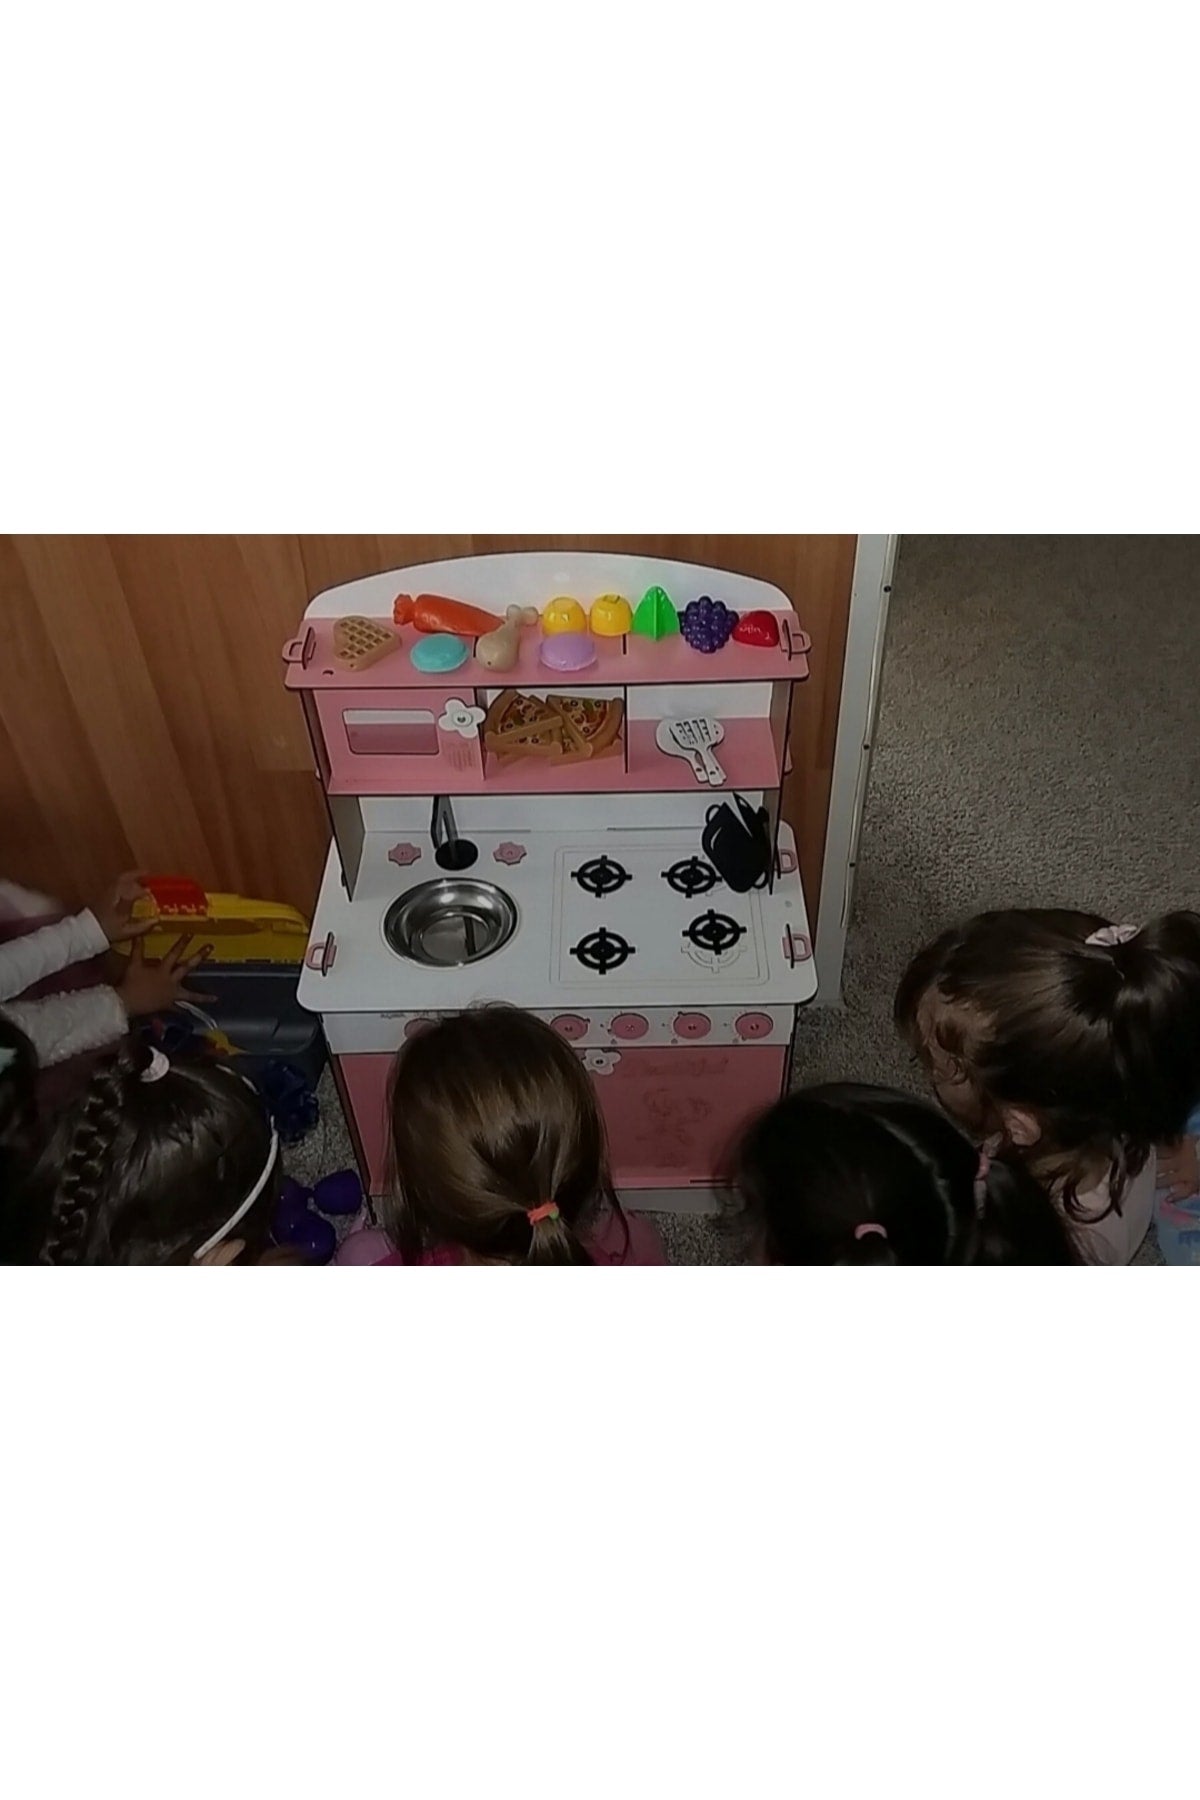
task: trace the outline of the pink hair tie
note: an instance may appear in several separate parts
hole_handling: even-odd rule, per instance
[[[888,1235],[885,1227],[877,1223],[870,1222],[861,1224],[856,1227],[853,1234],[856,1242],[870,1235],[875,1234],[886,1240]]]
[[[1138,934],[1142,927],[1136,925],[1125,924],[1106,926],[1090,934],[1085,940],[1085,945],[1112,948],[1127,942]]]

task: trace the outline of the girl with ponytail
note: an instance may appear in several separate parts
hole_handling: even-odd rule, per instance
[[[845,1083],[804,1088],[785,1097],[749,1127],[734,1154],[734,1181],[757,1232],[762,1260],[783,1264],[1026,1264],[1065,1264],[1076,1260],[1066,1231],[1049,1198],[1013,1155],[985,1156],[946,1115],[925,1101],[883,1087]]]
[[[1130,1262],[1148,1228],[1153,1210],[1157,1149],[1178,1145],[1200,1093],[1200,914],[1172,912],[1141,926],[1113,925],[1097,914],[1065,911],[1014,910],[984,913],[937,939],[916,957],[899,985],[895,1020],[924,1065],[940,1100],[976,1138],[1013,1148],[1056,1198],[1085,1262]],[[1176,1149],[1168,1180],[1185,1161]]]
[[[227,1065],[203,1061],[170,1061],[159,1051],[130,1039],[96,1065],[82,1102],[58,1119],[32,1179],[48,1218],[39,1260],[53,1264],[119,1264],[254,1261],[268,1248],[271,1216],[280,1178],[278,1139],[257,1091]]]
[[[664,1262],[663,1249],[651,1225],[624,1215],[610,1182],[603,1124],[591,1082],[576,1054],[549,1025],[511,1006],[494,1005],[447,1016],[405,1042],[395,1061],[390,1092],[391,1182],[379,1208],[382,1230],[358,1230],[343,1245],[337,1261],[356,1264],[485,1263],[524,1265]]]

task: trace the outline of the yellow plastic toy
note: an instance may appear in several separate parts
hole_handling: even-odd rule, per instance
[[[590,629],[595,636],[618,637],[628,633],[632,625],[632,609],[627,599],[614,593],[597,597],[592,603],[589,616]]]
[[[142,880],[151,898],[135,903],[134,918],[154,917],[159,923],[139,940],[149,960],[161,960],[182,937],[189,940],[189,953],[194,954],[207,947],[212,962],[223,964],[251,962],[301,965],[309,936],[309,923],[297,910],[282,904],[245,898],[235,894],[207,893],[200,885],[185,878],[146,876]],[[119,947],[127,953],[128,944]]]
[[[586,617],[580,602],[568,596],[558,596],[550,601],[542,612],[541,619],[543,634],[550,635],[572,632],[585,632],[587,627]]]

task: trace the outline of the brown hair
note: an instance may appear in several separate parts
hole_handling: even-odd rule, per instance
[[[396,1059],[390,1090],[392,1181],[380,1207],[381,1221],[405,1261],[416,1261],[438,1245],[455,1245],[478,1259],[512,1263],[590,1263],[577,1230],[596,1200],[617,1204],[608,1173],[604,1129],[592,1084],[578,1058],[550,1026],[513,1006],[493,1005],[445,1017],[407,1041]],[[557,1213],[532,1222],[529,1213],[552,1203]]]
[[[1041,1137],[1028,1159],[1041,1178],[1060,1187],[1069,1215],[1095,1221],[1075,1203],[1078,1189],[1098,1166],[1108,1165],[1111,1199],[1118,1208],[1128,1180],[1144,1167],[1154,1145],[1180,1136],[1200,1088],[1200,914],[1180,911],[1155,918],[1119,945],[1089,944],[1086,939],[1108,923],[1098,914],[1049,910],[1009,910],[984,913],[944,934],[917,955],[900,982],[893,1010],[897,1026],[928,1068],[936,1046],[949,1061],[951,1081],[964,1084],[977,1108],[980,1131],[1004,1130],[1005,1108],[1027,1108],[1037,1119]]]
[[[1056,1265],[1077,1261],[1065,1225],[1051,1201],[1019,1158],[1010,1154],[987,1158],[943,1112],[925,1100],[887,1088],[857,1083],[835,1083],[794,1090],[751,1123],[736,1148],[735,1182],[769,1262],[785,1264],[997,1264]]]
[[[204,1060],[172,1059],[159,1080],[144,1080],[152,1058],[145,1044],[129,1038],[95,1064],[86,1091],[76,1105],[60,1114],[32,1178],[35,1189],[43,1195],[49,1220],[39,1258],[42,1263],[119,1264],[186,1263],[250,1192],[268,1164],[274,1139],[262,1096],[228,1066]],[[273,1172],[257,1202],[229,1235],[245,1242],[247,1262],[266,1250],[280,1175],[277,1153]]]

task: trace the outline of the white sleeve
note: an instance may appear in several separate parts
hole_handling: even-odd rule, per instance
[[[14,919],[30,919],[42,916],[56,916],[63,912],[62,906],[49,897],[10,881],[0,879],[0,918],[7,920]]]
[[[128,1016],[115,988],[96,986],[31,1001],[4,1005],[0,1011],[29,1037],[34,1046],[40,1066],[45,1067],[84,1052],[117,1043],[128,1031]]]
[[[0,944],[0,1001],[22,993],[35,983],[77,962],[89,960],[109,948],[108,939],[93,914],[86,910],[74,916]]]

